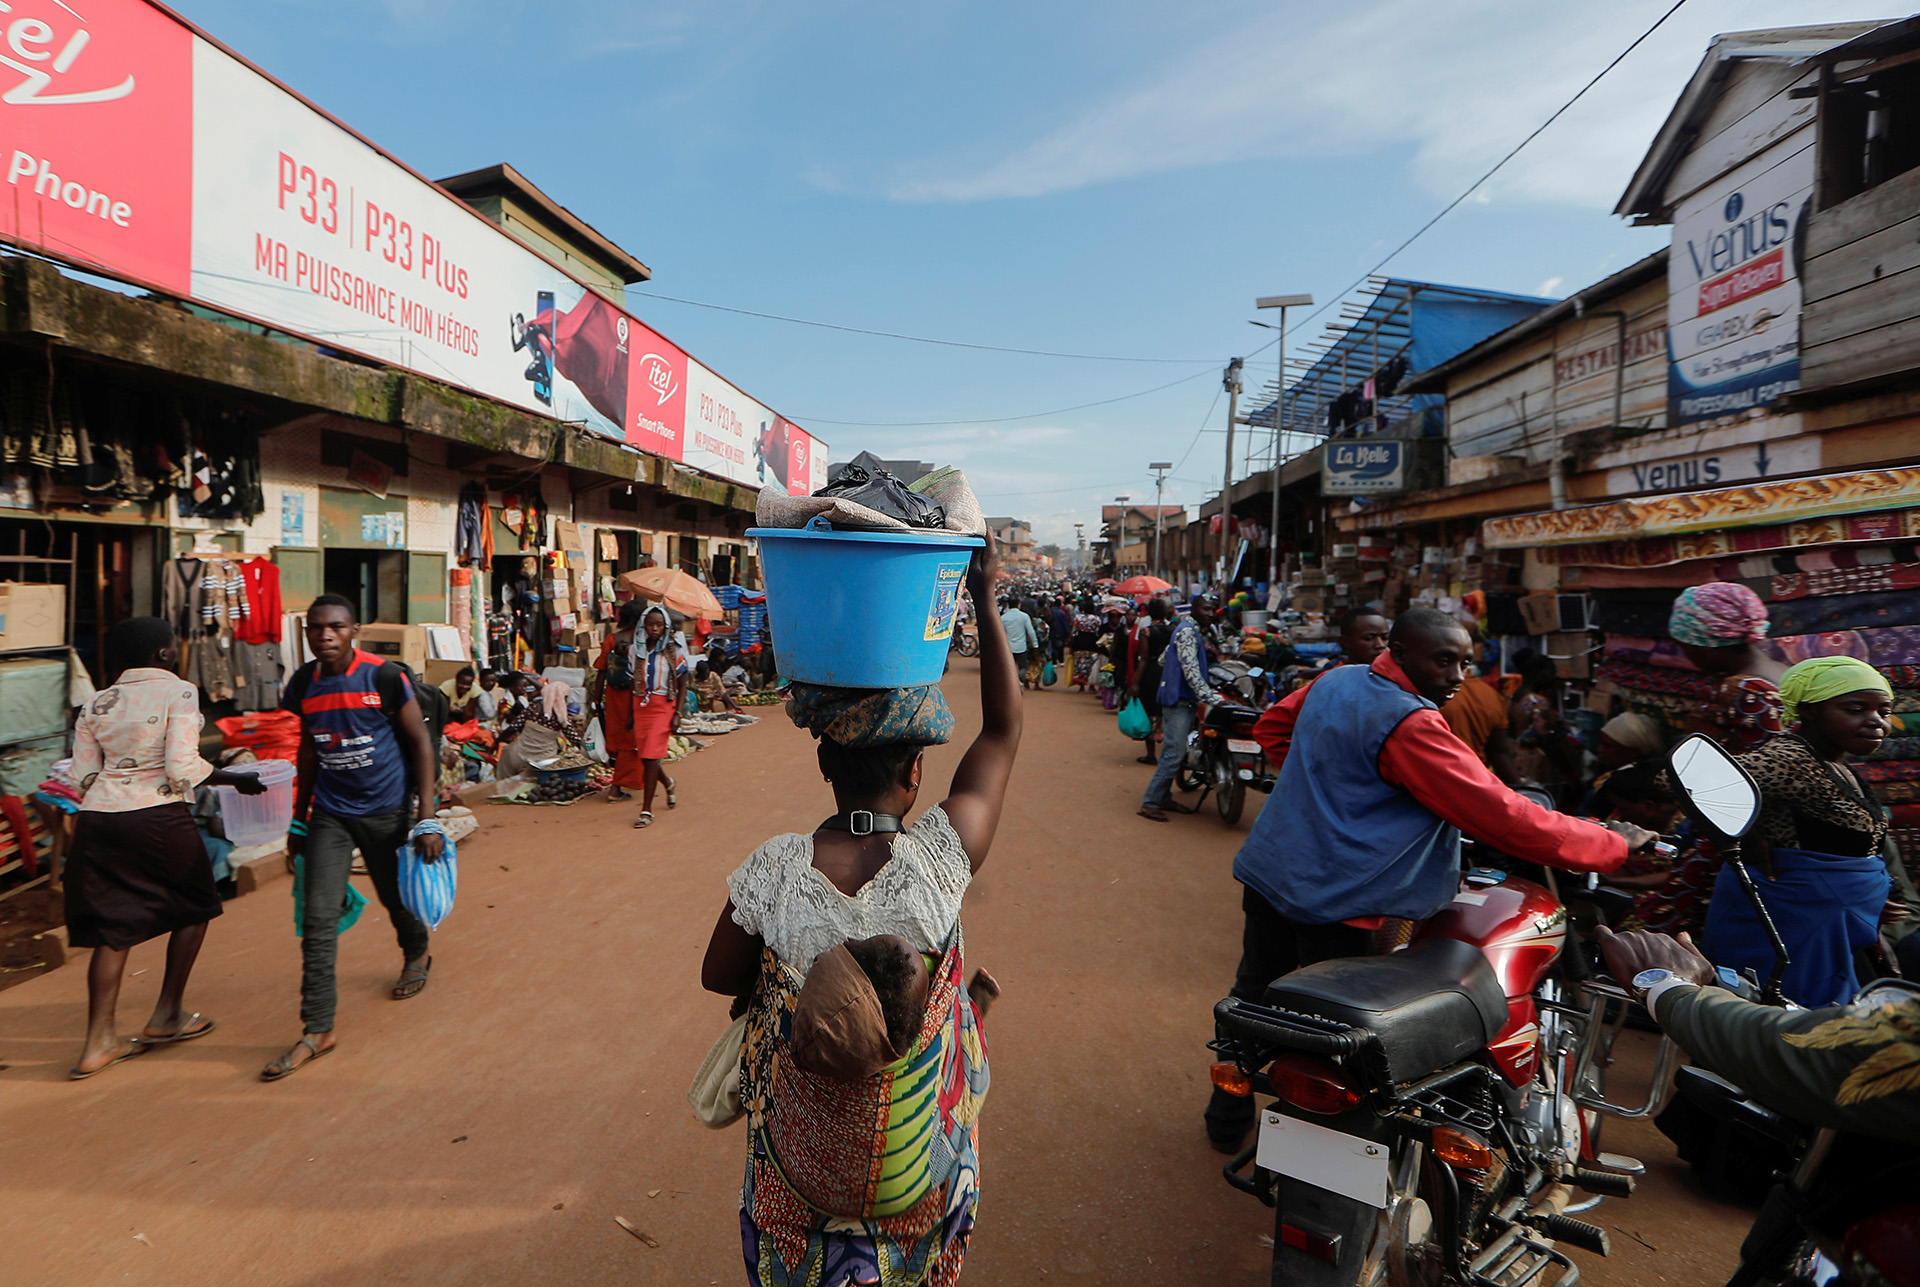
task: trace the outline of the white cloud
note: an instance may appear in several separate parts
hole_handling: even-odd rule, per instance
[[[1644,0],[1607,6],[1542,5],[1532,0],[1376,0],[1347,6],[1287,5],[1167,59],[1163,73],[1087,106],[1079,115],[979,169],[906,177],[892,188],[898,201],[955,202],[1038,196],[1189,167],[1250,160],[1367,154],[1388,147],[1411,147],[1413,177],[1436,195],[1451,196],[1497,160],[1659,16],[1667,0]],[[1715,32],[1861,18],[1858,0],[1697,0],[1680,11],[1490,184],[1486,197],[1610,207]]]
[[[1549,297],[1556,297],[1556,293],[1564,280],[1562,276],[1556,275],[1548,278],[1540,284],[1533,293],[1538,296]]]

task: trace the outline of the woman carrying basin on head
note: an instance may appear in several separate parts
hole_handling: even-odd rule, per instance
[[[993,841],[1021,731],[1020,686],[1004,625],[995,613],[979,614],[982,731],[956,768],[947,800],[907,824],[922,781],[924,746],[947,741],[953,720],[938,689],[839,690],[797,686],[790,714],[820,738],[819,764],[833,791],[835,814],[810,835],[783,835],[766,842],[728,880],[730,899],[715,928],[703,968],[704,987],[736,998],[750,1017],[740,1077],[750,1136],[741,1215],[745,1263],[752,1283],[942,1287],[956,1280],[971,1231],[977,1194],[977,1115],[987,1087],[986,1057],[974,1001],[962,985],[961,899]],[[854,984],[873,973],[858,954],[897,937],[927,965],[927,1003],[912,1039],[850,1070],[841,1057],[837,1077],[796,1047],[796,1017],[805,1013],[809,979]],[[990,540],[968,578],[976,602],[987,603],[999,563]],[[869,989],[885,1006],[886,980],[874,978]]]

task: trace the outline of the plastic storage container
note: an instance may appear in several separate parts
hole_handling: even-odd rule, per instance
[[[973,553],[984,546],[984,539],[959,533],[835,531],[818,517],[802,529],[751,529],[745,534],[759,542],[773,642],[781,673],[801,682],[849,688],[887,688],[936,684],[944,673],[960,595]]]
[[[231,786],[216,786],[226,838],[236,846],[263,844],[278,840],[286,835],[292,815],[297,770],[295,764],[282,760],[267,760],[234,766],[230,772],[256,774],[267,786],[266,792],[258,795],[244,795]]]

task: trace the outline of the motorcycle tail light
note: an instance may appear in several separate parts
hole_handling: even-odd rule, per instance
[[[1304,1253],[1329,1264],[1337,1264],[1339,1239],[1309,1232],[1283,1222],[1279,1226],[1282,1245]]]
[[[1475,1135],[1465,1131],[1443,1126],[1434,1129],[1431,1144],[1434,1154],[1438,1159],[1457,1170],[1486,1171],[1493,1167],[1495,1159],[1492,1149]]]
[[[1268,1078],[1276,1094],[1294,1107],[1320,1115],[1335,1115],[1356,1109],[1362,1101],[1360,1089],[1346,1073],[1328,1063],[1297,1053],[1281,1054],[1268,1071]]]
[[[1252,1087],[1250,1077],[1235,1064],[1230,1062],[1222,1062],[1211,1065],[1211,1078],[1214,1085],[1225,1092],[1236,1096],[1247,1097],[1252,1095]]]

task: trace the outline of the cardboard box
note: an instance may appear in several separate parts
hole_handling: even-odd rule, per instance
[[[460,660],[442,660],[429,658],[421,675],[427,684],[438,687],[455,678],[460,670],[472,666],[473,663]],[[477,675],[478,667],[473,667]]]
[[[1550,633],[1546,635],[1544,651],[1553,658],[1557,672],[1562,678],[1585,679],[1590,677],[1594,642],[1589,633]]]
[[[1547,593],[1535,593],[1523,597],[1519,602],[1519,608],[1530,635],[1545,635],[1555,631],[1559,624],[1558,604],[1554,595]]]
[[[400,661],[424,677],[428,658],[427,632],[425,626],[373,623],[360,626],[357,644],[362,650],[382,658]]]
[[[1311,594],[1296,594],[1291,601],[1293,610],[1303,613],[1316,613],[1325,611],[1326,601],[1324,596],[1317,593]]]
[[[0,582],[0,650],[57,647],[66,643],[66,591],[65,586]]]

